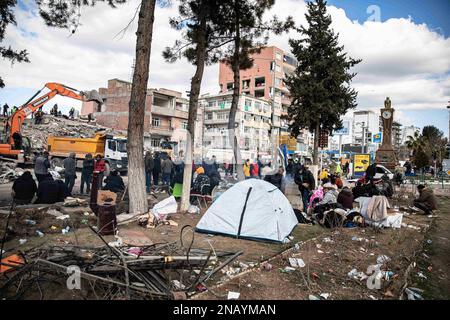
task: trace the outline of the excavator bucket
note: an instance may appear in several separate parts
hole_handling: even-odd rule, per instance
[[[103,104],[103,100],[100,95],[98,91],[94,90],[89,91],[83,92],[84,97],[86,101],[94,101],[101,105]]]

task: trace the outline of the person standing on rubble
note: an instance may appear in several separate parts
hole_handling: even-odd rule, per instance
[[[104,159],[102,158],[101,154],[97,154],[94,163],[94,173],[95,171],[98,175],[98,186],[99,190],[102,189],[104,174],[105,176],[106,167],[106,163]]]
[[[74,117],[75,109],[72,107],[69,112],[69,117],[70,119],[74,119]]]
[[[94,162],[92,154],[88,153],[83,161],[82,173],[81,174],[80,193],[83,194],[84,192],[84,185],[86,185],[86,191],[88,195],[90,192],[90,187],[92,176],[94,169]]]
[[[159,154],[160,153],[156,153],[154,158],[153,177],[153,182],[155,186],[158,186],[159,182],[159,176],[161,172],[161,160]]]
[[[14,200],[17,205],[23,205],[31,203],[37,190],[36,184],[30,172],[26,170],[19,178],[14,181],[12,188],[12,196]]]
[[[41,183],[49,174],[48,170],[51,167],[49,159],[49,154],[46,150],[45,152],[36,158],[34,171],[36,177],[38,181],[38,183]]]
[[[12,115],[19,109],[15,106],[13,106],[13,108],[11,110],[11,115]]]
[[[145,165],[146,185],[146,189],[147,193],[150,193],[151,189],[151,182],[154,165],[154,161],[152,153],[149,151],[147,151],[145,155],[144,161]]]
[[[72,152],[63,162],[63,166],[65,170],[64,173],[65,179],[65,183],[69,191],[70,196],[72,193],[76,178],[77,178],[76,173],[76,154]]]
[[[173,165],[171,158],[168,155],[165,160],[162,163],[161,168],[162,172],[162,176],[163,184],[165,185],[169,185],[170,187],[171,181],[171,177]]]
[[[7,103],[6,102],[3,106],[3,116],[7,117],[8,115],[8,111],[9,107]]]

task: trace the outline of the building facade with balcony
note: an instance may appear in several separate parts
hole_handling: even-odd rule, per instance
[[[160,89],[148,89],[147,92],[144,121],[145,143],[146,149],[155,149],[159,147],[162,140],[174,141],[179,143],[179,148],[184,150],[187,134],[188,110],[188,100],[182,97],[180,92],[162,88]],[[103,105],[98,110],[93,102],[83,102],[81,114],[84,115],[92,113],[98,124],[119,131],[126,131],[128,126],[129,107],[129,103],[131,95],[131,83],[117,79],[112,79],[108,81],[108,88],[99,88],[99,92],[104,101]],[[197,121],[196,126],[201,127],[202,123]]]
[[[238,108],[235,121],[236,133],[238,136],[238,142],[241,150],[254,151],[259,154],[269,154],[271,146],[269,131],[271,127],[271,121],[272,107],[268,101],[243,94],[239,96]],[[215,95],[206,95],[201,98],[201,106],[203,113],[203,119],[204,123],[203,130],[203,145],[205,149],[231,149],[229,137],[228,124],[232,98],[232,92],[228,92]]]

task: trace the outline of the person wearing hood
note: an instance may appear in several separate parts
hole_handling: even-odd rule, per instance
[[[193,183],[192,187],[192,191],[193,193],[202,194],[209,194],[210,190],[209,191],[211,183],[210,179],[205,173],[205,171],[203,167],[198,167],[195,172],[197,175]]]
[[[424,213],[428,215],[433,213],[433,210],[437,210],[437,202],[436,198],[432,189],[423,185],[418,185],[417,190],[418,188],[419,196],[413,203],[415,207],[421,209]]]
[[[34,197],[37,190],[36,184],[30,172],[26,170],[19,178],[14,181],[12,188],[12,196],[16,204],[20,205],[29,204],[31,203]]]
[[[344,187],[339,194],[337,198],[337,203],[341,204],[345,209],[353,209],[353,207],[354,197],[352,192],[348,187]]]
[[[51,175],[44,178],[44,180],[40,182],[36,194],[37,198],[35,202],[37,204],[53,204],[59,202],[64,202],[65,198],[69,196],[69,190],[66,185],[62,180],[54,180]]]
[[[122,177],[119,175],[117,170],[111,170],[110,174],[105,180],[105,185],[103,189],[104,190],[108,190],[112,192],[119,193],[124,191],[125,190],[125,186]]]
[[[83,161],[82,173],[81,174],[80,193],[83,194],[84,192],[84,185],[86,185],[86,191],[88,195],[90,192],[91,182],[92,176],[94,169],[94,162],[92,154],[88,153]]]
[[[278,188],[278,189],[284,193],[284,169],[280,167],[277,173],[273,175],[266,175],[264,179],[266,181],[272,184]]]
[[[65,183],[69,191],[70,196],[71,194],[77,177],[76,174],[76,154],[72,152],[63,162],[64,171]]]

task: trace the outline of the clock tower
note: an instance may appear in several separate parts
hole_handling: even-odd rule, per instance
[[[394,170],[396,165],[396,157],[395,152],[392,145],[392,128],[394,112],[395,111],[392,107],[390,98],[388,96],[384,103],[384,108],[381,109],[381,117],[383,124],[383,139],[382,144],[376,153],[376,162],[382,165],[391,170]]]

